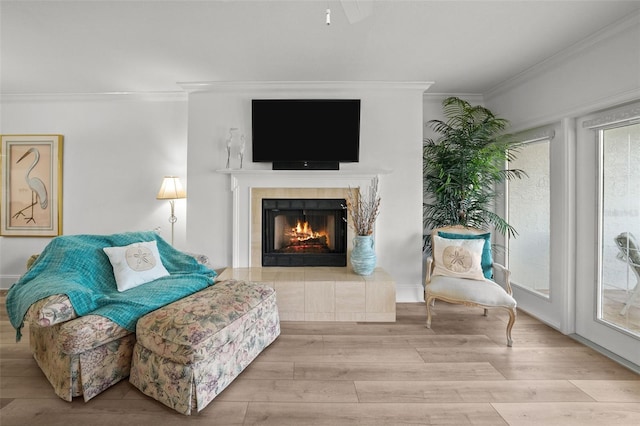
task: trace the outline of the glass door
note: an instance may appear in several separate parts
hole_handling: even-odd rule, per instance
[[[631,113],[640,109],[626,107],[621,109],[585,117],[579,121],[578,147],[577,194],[578,218],[577,246],[576,329],[577,334],[595,343],[636,366],[640,366],[640,247],[637,239],[640,235],[640,121]]]
[[[640,248],[636,237],[640,237],[640,124],[629,124],[600,130],[598,136],[601,152],[601,200],[600,259],[601,267],[597,303],[597,317],[608,324],[634,335],[640,336],[640,286],[637,282],[640,278]]]

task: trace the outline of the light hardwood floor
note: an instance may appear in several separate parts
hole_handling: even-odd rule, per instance
[[[481,310],[437,302],[432,330],[425,329],[426,310],[421,303],[397,304],[397,323],[282,322],[282,335],[254,361],[226,390],[198,415],[186,417],[143,395],[125,380],[86,403],[79,397],[69,404],[57,397],[29,354],[28,337],[15,344],[15,332],[8,323],[3,297],[0,298],[0,425],[183,425],[436,425],[640,425],[640,376],[552,329],[521,312],[513,330],[514,346],[508,349],[505,336],[506,314],[494,311],[484,318]]]

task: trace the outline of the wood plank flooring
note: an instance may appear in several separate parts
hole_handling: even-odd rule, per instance
[[[581,425],[640,425],[640,376],[521,312],[513,330],[514,346],[507,348],[505,332],[507,316],[495,310],[483,318],[482,310],[437,302],[432,330],[424,328],[426,314],[423,303],[402,303],[397,305],[397,323],[282,322],[282,334],[230,386],[199,414],[187,418],[143,395],[125,380],[86,403],[80,397],[69,403],[57,398],[30,355],[27,336],[18,344],[4,309],[4,298],[0,296],[0,425],[175,425]]]

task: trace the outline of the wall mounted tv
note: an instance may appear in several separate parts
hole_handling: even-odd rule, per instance
[[[252,158],[254,162],[272,162],[273,170],[303,170],[307,169],[328,170],[337,170],[341,162],[359,162],[360,116],[360,99],[253,99],[252,104]]]

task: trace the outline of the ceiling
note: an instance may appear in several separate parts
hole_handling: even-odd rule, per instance
[[[230,0],[135,0],[16,1],[0,0],[0,94],[19,94],[133,92],[170,92],[183,90],[176,82],[232,81],[434,81],[430,93],[486,93],[499,84],[628,16],[640,11],[640,1],[454,1],[396,1]],[[331,25],[324,24],[327,5],[331,10]]]

